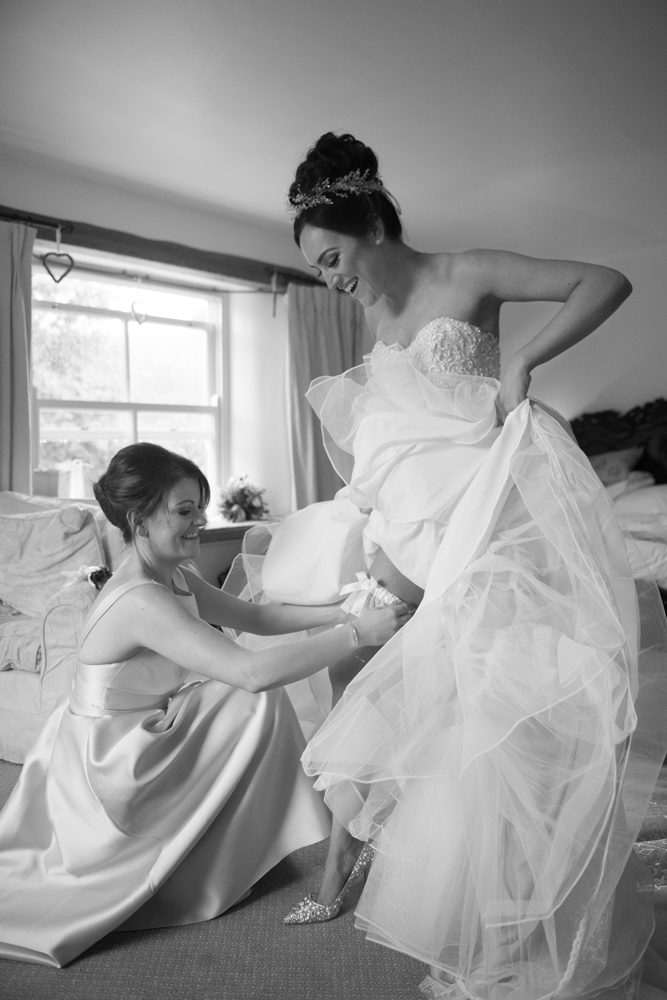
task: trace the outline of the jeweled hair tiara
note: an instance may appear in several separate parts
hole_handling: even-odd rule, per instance
[[[308,193],[299,192],[287,200],[287,210],[293,223],[303,211],[322,204],[333,204],[332,195],[343,199],[349,195],[368,194],[381,191],[388,194],[379,176],[370,177],[368,168],[362,173],[360,168],[334,180],[326,179],[318,181]]]

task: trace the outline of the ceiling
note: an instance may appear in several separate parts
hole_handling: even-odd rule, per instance
[[[0,15],[0,143],[94,176],[225,214],[289,230],[283,210],[286,189],[301,155],[323,130],[349,130],[376,148],[386,184],[402,203],[409,240],[421,249],[462,249],[474,245],[497,246],[548,256],[564,254],[609,261],[667,244],[667,155],[665,46],[667,41],[667,2],[661,0],[179,0],[1,0]]]

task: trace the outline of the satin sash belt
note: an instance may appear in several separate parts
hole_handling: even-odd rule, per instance
[[[93,665],[79,662],[70,694],[70,707],[72,712],[77,715],[100,717],[167,708],[173,689],[160,695],[153,692],[134,692],[110,687],[113,676],[119,672],[123,664]]]

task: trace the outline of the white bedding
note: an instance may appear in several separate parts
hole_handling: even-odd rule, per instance
[[[655,485],[653,479],[645,473],[631,473],[629,479],[607,488],[614,502],[617,515],[626,536],[626,543],[631,569],[635,578],[654,579],[661,588],[667,590],[667,484]]]
[[[667,542],[637,538],[627,538],[626,543],[631,569],[634,577],[641,579],[654,579],[660,588],[667,590]]]

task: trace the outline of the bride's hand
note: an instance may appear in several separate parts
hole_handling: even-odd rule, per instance
[[[511,358],[502,380],[495,406],[502,424],[505,420],[507,415],[524,401],[527,397],[531,379],[530,373],[519,359]]]
[[[410,618],[414,612],[413,608],[403,602],[402,604],[376,609],[367,612],[352,621],[358,637],[359,646],[380,646],[387,642]]]

